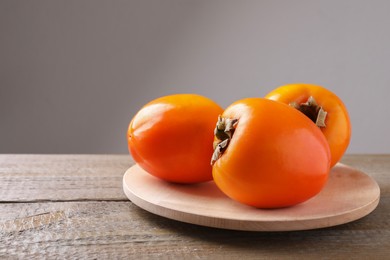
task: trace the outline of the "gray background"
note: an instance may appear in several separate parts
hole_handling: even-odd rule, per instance
[[[130,119],[143,104],[159,96],[175,93],[197,93],[208,96],[224,106],[238,99],[251,96],[263,96],[274,88],[287,83],[300,82],[320,84],[332,90],[344,100],[352,119],[353,133],[348,153],[390,153],[389,95],[390,91],[390,1],[286,1],[189,1],[183,0],[95,1],[28,1],[0,0],[0,153],[127,153],[126,132]]]

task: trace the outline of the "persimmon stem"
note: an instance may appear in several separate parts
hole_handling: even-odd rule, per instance
[[[224,141],[218,143],[214,149],[214,150],[211,161],[211,165],[213,165],[222,155],[224,151],[228,145],[229,141],[229,139],[225,139]]]
[[[316,125],[320,127],[326,127],[325,121],[327,114],[327,112],[321,107],[320,107],[316,121]]]
[[[211,165],[212,165],[221,157],[223,153],[227,148],[232,137],[235,129],[239,119],[224,118],[220,115],[218,119],[214,133],[216,139],[213,144],[214,151],[211,160]]]
[[[291,102],[290,105],[291,106],[299,110],[300,111],[312,120],[318,127],[322,128],[326,127],[325,121],[327,116],[327,111],[325,111],[322,107],[318,105],[314,97],[310,96],[306,102],[304,103],[299,104],[295,102]]]

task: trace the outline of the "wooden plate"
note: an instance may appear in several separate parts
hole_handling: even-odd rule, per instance
[[[193,185],[184,185],[165,182],[150,175],[137,165],[133,166],[126,171],[123,178],[123,188],[126,195],[132,202],[141,208],[158,215],[183,222],[212,227],[237,230],[258,231],[284,231],[313,229],[333,226],[353,221],[365,216],[374,210],[379,203],[380,191],[378,184],[370,177],[364,173],[348,166],[339,163],[332,170],[328,183],[317,196],[301,204],[289,208],[273,209],[257,209],[234,201],[223,194],[212,181],[205,183]]]

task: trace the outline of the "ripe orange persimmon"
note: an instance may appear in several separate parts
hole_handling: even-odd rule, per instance
[[[314,123],[297,110],[282,103],[262,98],[249,98],[237,101],[229,106],[218,119],[217,126],[215,130],[215,148],[212,159],[214,181],[225,194],[233,199],[245,204],[260,208],[273,208],[291,206],[305,201],[319,193],[327,181],[330,168],[330,153],[328,144],[324,136]]]
[[[341,99],[335,94],[329,90],[323,87],[315,85],[301,83],[303,84],[292,84],[279,87],[267,94],[265,98],[288,104],[296,108],[309,117],[312,121],[316,123],[325,136],[329,144],[332,158],[331,166],[333,166],[341,159],[349,145],[351,136],[351,125],[347,109]]]
[[[215,126],[215,118],[222,113],[223,109],[213,101],[203,96],[192,94],[177,94],[175,95],[165,96],[154,100],[147,104],[134,116],[129,125],[127,133],[128,147],[133,159],[145,170],[149,173],[157,177],[167,181],[181,183],[194,183],[212,180],[212,169],[209,163],[210,158],[213,152],[212,146],[213,138],[213,130]]]

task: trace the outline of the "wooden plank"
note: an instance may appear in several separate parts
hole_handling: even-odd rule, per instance
[[[349,258],[386,259],[390,254],[390,224],[389,220],[390,204],[390,155],[345,155],[342,161],[372,176],[378,183],[381,189],[381,198],[378,206],[373,213],[355,222],[330,228],[295,232],[253,232],[233,231],[203,227],[179,222],[160,217],[144,211],[127,200],[122,190],[122,178],[124,173],[133,163],[128,155],[0,155],[0,258],[16,258],[21,259],[42,258],[89,258],[106,259],[129,258],[211,258],[246,259],[263,258],[276,259],[329,258],[344,259]]]
[[[231,259],[270,258],[287,259],[328,258],[347,259],[351,257],[385,259],[390,253],[390,223],[387,219],[390,211],[390,197],[384,197],[376,211],[360,220],[347,224],[330,228],[297,232],[255,232],[233,231],[203,227],[174,221],[157,216],[140,209],[130,202],[91,202],[4,203],[0,204],[0,257],[27,259],[34,257],[41,258],[96,258],[100,259],[137,258],[178,258],[182,259],[203,258],[226,258]],[[31,227],[30,221],[35,218],[39,223]],[[48,221],[49,214],[53,216],[52,220]]]
[[[22,202],[47,200],[52,201],[93,200],[126,200],[122,188],[122,180],[124,172],[134,163],[129,155],[15,155],[0,155],[0,202],[22,201]]]
[[[122,180],[124,172],[134,163],[129,155],[34,155],[2,154],[0,157],[0,202],[9,202],[18,201],[22,202],[35,201],[63,201],[86,200],[127,200],[122,190]],[[381,188],[381,192],[390,192],[390,155],[345,155],[342,162],[358,169],[375,178]]]

